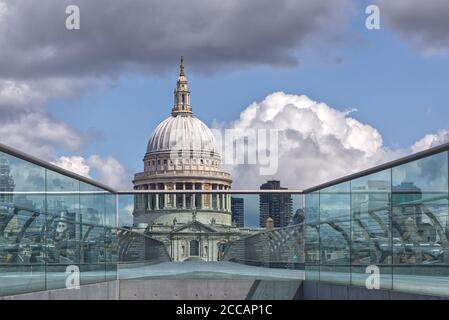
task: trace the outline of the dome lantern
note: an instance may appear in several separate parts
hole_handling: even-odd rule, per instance
[[[185,78],[184,64],[184,60],[181,55],[180,71],[177,82],[176,88],[174,92],[174,105],[172,109],[172,115],[175,116],[182,115],[187,116],[192,114],[192,110],[190,104],[190,93],[186,76]]]

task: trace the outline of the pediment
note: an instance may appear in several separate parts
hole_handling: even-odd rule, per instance
[[[171,232],[173,233],[186,232],[196,232],[200,233],[205,232],[217,232],[217,230],[211,226],[207,225],[204,224],[197,221],[193,221],[186,224],[180,226],[176,228]]]

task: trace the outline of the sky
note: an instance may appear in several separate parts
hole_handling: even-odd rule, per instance
[[[285,186],[296,189],[308,187],[449,141],[449,59],[449,2],[445,0],[354,1],[294,0],[201,1],[156,0],[70,0],[13,1],[0,0],[0,142],[120,189],[130,189],[133,174],[143,170],[142,160],[152,130],[171,113],[180,55],[184,56],[194,114],[212,128],[258,129],[275,129],[280,131],[279,168],[273,176],[260,175],[260,165],[237,165],[226,168],[235,176],[233,186],[237,189],[256,189],[267,179],[280,179]],[[65,29],[65,7],[75,3],[80,9],[80,30]],[[380,30],[370,30],[365,27],[366,7],[372,3],[380,7]]]

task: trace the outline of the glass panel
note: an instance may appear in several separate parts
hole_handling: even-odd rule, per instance
[[[80,253],[79,206],[79,181],[52,171],[47,170],[47,213],[46,217],[47,229],[47,255],[48,259],[47,276],[47,289],[65,288],[66,272],[67,266],[72,265],[78,266],[80,261],[79,257]]]
[[[306,280],[319,280],[319,266],[320,258],[319,235],[320,224],[319,223],[319,192],[313,192],[315,193],[306,194],[305,197],[305,261],[306,264],[305,269],[305,274]]]
[[[106,216],[105,212],[106,200],[106,192],[99,188],[90,185],[80,181],[80,206],[81,222],[85,224],[105,225]]]
[[[381,275],[380,287],[383,289],[391,289],[392,282],[391,269],[391,261],[392,254],[390,224],[390,210],[391,170],[387,170],[356,179],[351,182],[351,266],[351,284],[365,287],[365,282],[368,276],[366,272],[368,266],[374,265],[378,267]]]
[[[320,280],[335,283],[349,283],[350,279],[349,257],[350,251],[350,206],[351,202],[350,195],[350,182],[343,183],[320,191]]]
[[[106,228],[105,231],[106,232],[105,239],[105,250],[106,258],[105,256],[106,268],[106,281],[112,280],[116,280],[118,275],[117,274],[118,252],[118,233],[117,229]]]
[[[138,215],[137,221],[134,222],[135,217],[133,216],[134,206],[134,195],[120,195],[118,199],[118,228],[131,228],[135,222],[136,228],[140,222],[144,223],[145,222],[140,220]]]
[[[394,278],[393,288],[397,290],[444,295],[449,295],[449,287],[445,284],[449,277],[448,204],[448,154],[445,152],[393,168],[393,214],[392,218]]]
[[[105,228],[103,227],[92,225],[81,225],[81,232],[82,237],[81,248],[81,265],[80,269],[81,273],[81,284],[87,284],[105,281],[106,273],[106,249],[107,245]]]
[[[111,227],[118,227],[117,223],[116,218],[117,220],[116,203],[116,195],[114,194],[109,193],[105,194],[105,216],[106,222],[105,220],[105,225]]]
[[[35,165],[4,153],[0,152],[0,295],[10,295],[34,291],[45,290],[45,270],[44,266],[45,256],[45,239],[42,235],[45,222],[44,214],[45,194],[45,170]],[[27,192],[37,192],[43,194],[27,194]],[[22,194],[16,194],[12,192],[19,192]]]

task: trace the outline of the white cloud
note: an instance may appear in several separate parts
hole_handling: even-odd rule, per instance
[[[232,129],[279,129],[279,161],[278,172],[272,176],[260,176],[258,165],[239,165],[232,168],[233,177],[239,177],[235,181],[233,188],[258,188],[261,183],[272,178],[281,180],[284,185],[290,188],[306,188],[342,176],[368,168],[376,164],[390,160],[403,154],[401,150],[393,151],[383,147],[382,137],[376,129],[349,116],[348,111],[340,111],[331,107],[324,103],[314,101],[304,95],[295,95],[277,92],[267,96],[263,101],[253,103],[240,114],[240,118],[231,124]]]
[[[92,155],[87,158],[79,156],[61,156],[51,163],[59,166],[64,169],[84,176],[89,178],[93,178],[102,183],[113,188],[120,189],[128,189],[130,186],[130,180],[127,172],[125,168],[118,160],[111,156],[104,158],[98,155]]]
[[[88,165],[97,172],[97,179],[107,185],[117,189],[127,189],[130,184],[130,180],[127,173],[125,168],[118,160],[111,156],[104,158],[97,155],[91,155],[87,160]]]
[[[77,151],[88,141],[87,136],[64,122],[55,118],[45,111],[46,103],[55,98],[69,98],[75,96],[90,85],[98,87],[99,81],[88,78],[71,79],[57,78],[35,80],[28,80],[0,79],[0,142],[46,160],[54,160],[56,148]]]
[[[18,83],[14,81],[10,80],[0,80],[0,105],[9,105],[7,106],[16,105],[25,105],[31,102],[33,98],[34,93],[30,90],[30,86],[25,83]]]
[[[80,78],[68,78],[52,77],[47,79],[31,80],[0,79],[0,110],[19,113],[27,110],[43,108],[45,103],[52,99],[59,98],[66,98],[75,97],[87,88],[100,87],[100,81],[96,79],[86,77]]]
[[[90,173],[90,168],[88,164],[86,163],[84,158],[80,156],[61,156],[52,163],[64,169],[83,176],[90,178],[89,171]]]
[[[414,153],[422,151],[442,144],[445,143],[449,142],[449,130],[444,129],[437,132],[439,133],[433,134],[429,134],[425,136],[421,139],[416,142],[411,148],[411,151]]]
[[[0,142],[12,147],[14,147],[22,151],[47,160],[51,160],[54,156],[55,148],[64,148],[73,151],[77,151],[85,144],[85,137],[80,133],[63,122],[53,118],[45,112],[35,111],[37,112],[25,112],[10,116],[6,115],[0,119]]]

